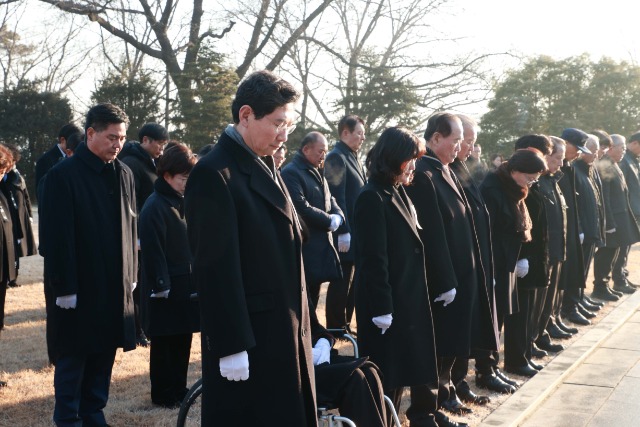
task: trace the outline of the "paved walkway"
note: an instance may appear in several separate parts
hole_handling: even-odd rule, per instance
[[[596,325],[556,357],[539,373],[523,385],[520,390],[508,399],[482,422],[481,426],[565,427],[611,427],[640,427],[640,290],[627,298]]]

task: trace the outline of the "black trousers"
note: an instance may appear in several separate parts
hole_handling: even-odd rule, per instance
[[[584,271],[585,283],[588,275],[591,264],[594,258],[595,250],[595,243],[582,243],[582,249],[584,262],[585,272]]]
[[[55,402],[53,420],[58,427],[81,427],[107,425],[103,412],[108,400],[111,375],[116,353],[116,348],[99,353],[87,354],[62,354],[57,357],[54,376]]]
[[[551,265],[550,270],[550,285],[544,290],[539,290],[542,307],[536,329],[533,336],[534,341],[546,335],[546,328],[552,316],[554,305],[556,302],[558,294],[558,287],[562,266],[562,262],[558,262]]]
[[[611,272],[615,262],[617,259],[620,251],[620,247],[601,247],[596,250],[594,257],[594,284],[597,286],[607,282],[607,278]]]
[[[531,356],[531,352],[532,312],[535,296],[535,290],[518,288],[519,311],[505,317],[504,324],[504,364],[515,367],[519,367],[527,365]]]
[[[611,275],[614,283],[614,285],[622,285],[626,283],[626,276],[625,272],[629,254],[631,247],[630,245],[620,247],[618,256],[614,262],[612,266],[612,271]]]
[[[192,338],[192,333],[185,334],[162,336],[151,336],[150,360],[151,400],[157,404],[171,406],[180,403],[188,391],[187,384],[187,378]]]
[[[407,420],[409,419],[411,427],[437,427],[435,416],[438,407],[437,388],[437,384],[425,384],[410,387],[411,403],[406,413]],[[392,401],[397,412],[399,412],[400,404],[404,386],[396,389],[386,390],[385,393]],[[367,427],[367,424],[362,425]]]
[[[4,327],[5,308],[6,300],[7,286],[7,282],[5,281],[0,281],[0,329],[1,331]]]
[[[355,301],[355,294],[353,286],[354,268],[354,263],[349,261],[343,261],[341,264],[343,275],[342,279],[331,281],[328,288],[326,298],[326,327],[330,329],[336,329],[349,326],[354,313]]]
[[[53,332],[55,328],[53,324],[53,317],[52,313],[55,308],[55,302],[56,298],[46,271],[46,262],[45,264],[43,278],[44,285],[45,309],[47,318],[46,325],[46,337],[47,351],[50,364],[54,365],[56,358],[53,349],[53,343],[54,341]]]
[[[337,403],[340,415],[344,416],[350,419],[359,426],[386,427],[388,418],[384,398],[384,393],[381,379],[377,371],[373,366],[365,364],[365,365],[355,370],[344,385]]]

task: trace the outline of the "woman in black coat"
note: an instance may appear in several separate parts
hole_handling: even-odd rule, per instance
[[[354,213],[356,278],[356,310],[360,351],[383,371],[385,393],[393,399],[397,409],[404,386],[412,386],[411,406],[406,413],[411,423],[430,422],[435,426],[436,399],[432,391],[437,388],[437,371],[433,329],[423,254],[424,248],[419,236],[415,210],[402,187],[411,181],[416,159],[420,154],[420,144],[417,137],[405,129],[394,127],[385,130],[367,156],[369,180],[356,200]]]
[[[141,308],[145,333],[151,339],[150,362],[151,396],[153,403],[167,407],[179,406],[187,391],[186,385],[192,334],[199,331],[199,311],[197,303],[194,299],[196,291],[191,279],[192,258],[188,242],[186,222],[184,218],[183,195],[188,176],[195,163],[195,157],[185,145],[177,145],[167,150],[157,163],[158,178],[154,184],[155,190],[145,203],[139,218],[139,228],[142,259]]]
[[[507,315],[519,312],[518,297],[516,291],[516,273],[523,275],[524,263],[519,262],[522,243],[531,241],[532,222],[524,200],[528,193],[529,186],[537,180],[546,167],[545,161],[538,150],[530,149],[520,149],[515,152],[509,161],[505,162],[494,172],[489,173],[481,185],[481,191],[486,203],[491,222],[494,263],[495,290],[498,324],[500,329]],[[518,336],[513,336],[514,332],[505,326],[505,347],[508,340]],[[517,371],[510,366],[505,366],[505,370]]]

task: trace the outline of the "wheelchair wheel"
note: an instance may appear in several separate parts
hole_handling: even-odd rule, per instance
[[[201,422],[201,401],[200,397],[202,393],[202,378],[200,378],[189,390],[182,403],[179,410],[177,422],[177,427],[200,426]]]

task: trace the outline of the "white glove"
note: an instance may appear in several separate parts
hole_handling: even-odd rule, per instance
[[[614,228],[612,229],[604,231],[608,234],[614,233],[616,230],[616,228]]]
[[[22,239],[17,239],[17,243],[20,244],[21,244]]]
[[[433,301],[436,302],[442,301],[444,302],[443,307],[445,307],[449,304],[453,302],[455,298],[457,292],[455,288],[451,289],[451,290],[441,294]]]
[[[580,244],[583,244],[584,240],[584,233],[580,233],[579,236]]]
[[[372,318],[372,322],[378,327],[382,330],[382,334],[384,334],[389,327],[391,326],[393,318],[392,314],[388,314],[380,316],[379,316]]]
[[[131,286],[131,292],[132,292],[136,289],[137,285],[137,282],[133,282]]]
[[[524,258],[517,261],[515,271],[517,277],[519,278],[523,278],[527,275],[529,270],[529,266],[528,259]]]
[[[330,355],[331,345],[329,341],[325,338],[320,338],[312,350],[313,358],[313,362],[314,366],[324,363],[330,363]]]
[[[342,218],[340,215],[334,214],[330,214],[331,221],[329,229],[332,232],[336,231],[338,227],[342,224]]]
[[[351,239],[350,233],[346,233],[338,236],[338,248],[339,252],[345,253],[349,251]]]
[[[56,298],[56,305],[64,309],[75,309],[77,305],[77,294],[73,294],[71,295],[61,296]]]
[[[231,381],[246,381],[249,377],[249,360],[247,350],[242,352],[220,358],[220,372],[222,376]]]
[[[149,296],[152,298],[163,298],[168,299],[169,297],[170,288],[166,290],[160,292],[154,293],[153,293]]]

